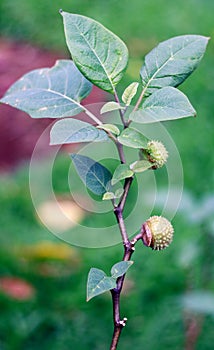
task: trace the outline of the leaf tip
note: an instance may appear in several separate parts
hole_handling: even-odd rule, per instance
[[[3,104],[8,104],[7,101],[6,103],[4,97],[5,99],[5,95],[0,99],[0,103]]]

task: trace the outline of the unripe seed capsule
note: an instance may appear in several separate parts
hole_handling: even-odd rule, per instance
[[[166,162],[168,157],[168,153],[165,147],[161,142],[157,141],[151,141],[149,143],[148,141],[146,152],[147,158],[151,163],[155,163],[154,164],[151,168],[156,169],[162,167]]]
[[[173,227],[169,221],[165,218],[160,216],[152,216],[143,224],[141,230],[142,238],[144,245],[150,247],[154,250],[162,250],[169,246],[173,239],[173,235],[174,231]]]

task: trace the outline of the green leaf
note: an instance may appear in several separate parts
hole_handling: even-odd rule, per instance
[[[104,131],[100,130],[93,126],[88,123],[79,120],[73,119],[64,119],[56,122],[52,128],[50,132],[50,145],[63,144],[82,142],[100,142],[108,140],[108,136]]]
[[[116,288],[116,280],[112,277],[107,277],[104,271],[101,270],[96,268],[91,268],[88,275],[87,288],[87,301],[98,295],[110,290],[114,288]]]
[[[115,194],[112,192],[108,192],[104,193],[104,194],[102,198],[102,200],[110,200],[115,198]]]
[[[121,79],[127,66],[128,60],[128,51],[126,46],[123,41],[114,34],[99,23],[92,19],[81,15],[67,13],[62,11],[61,13],[63,17],[66,41],[74,62],[85,77],[93,83],[102,89],[112,93],[115,89],[115,87]]]
[[[120,104],[114,101],[109,101],[111,102],[106,102],[108,103],[104,104],[100,111],[100,115],[101,114],[109,112],[116,110],[122,109],[124,108],[120,106]]]
[[[133,175],[133,171],[131,170],[127,164],[121,164],[116,168],[111,181],[112,185],[114,185],[121,180],[131,177]]]
[[[124,189],[123,188],[119,188],[114,192],[116,193],[112,192],[106,192],[103,196],[102,200],[107,200],[116,199],[121,197],[124,191]]]
[[[155,164],[151,164],[149,161],[143,160],[138,160],[140,161],[136,161],[130,165],[130,169],[135,173],[138,173],[143,172],[148,169],[152,167]]]
[[[138,82],[134,82],[130,84],[124,91],[122,97],[122,101],[126,104],[124,105],[129,106],[131,102],[135,95],[136,95],[139,84]]]
[[[111,274],[113,278],[117,279],[119,277],[124,275],[132,264],[135,262],[132,261],[122,261],[118,263],[114,264],[111,270]]]
[[[120,198],[122,195],[124,191],[124,189],[122,188],[118,188],[115,192],[115,198]]]
[[[122,144],[129,147],[136,148],[145,148],[147,147],[148,139],[141,133],[137,130],[133,128],[126,128],[120,135],[118,138],[118,141]],[[134,115],[134,112],[133,114],[130,115]]]
[[[141,75],[143,87],[147,93],[151,94],[157,89],[168,86],[176,87],[182,83],[197,67],[204,54],[209,38],[197,35],[184,35],[182,36],[175,37],[161,43],[145,56],[145,62],[141,69],[140,75]]]
[[[120,133],[120,131],[118,127],[112,124],[101,124],[103,125],[98,125],[97,127],[98,129],[102,129],[108,132],[110,132],[118,136]]]
[[[80,105],[80,101],[84,98],[91,92],[92,84],[84,78],[71,60],[58,60],[55,65],[51,68],[38,69],[26,74],[10,87],[1,101],[26,112],[33,118],[58,118],[75,115],[81,112],[84,108]]]
[[[194,116],[197,114],[194,109],[190,103],[187,97],[180,91],[172,87],[166,87],[158,90],[146,99],[141,108],[135,112],[130,114],[130,120],[141,123],[151,123],[170,120],[177,119]]]
[[[112,177],[111,172],[110,174],[109,170],[99,163],[90,158],[89,157],[78,154],[71,154],[71,156],[72,160],[77,172],[79,175],[81,179],[88,189],[90,189],[94,194],[101,195],[106,192],[108,192],[111,188],[110,182]]]

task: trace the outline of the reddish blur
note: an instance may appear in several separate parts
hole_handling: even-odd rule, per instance
[[[33,286],[26,281],[19,278],[13,277],[3,277],[1,278],[0,279],[0,292],[2,292],[8,296],[14,299],[22,301],[28,300],[33,298],[35,294],[35,290]]]
[[[2,104],[0,107],[0,171],[7,171],[12,169],[21,162],[30,158],[37,140],[47,126],[54,121],[51,119],[32,119],[25,113],[11,107]],[[27,44],[1,40],[0,38],[0,97],[2,97],[8,88],[19,78],[24,74],[34,69],[53,66],[58,58],[59,59],[65,58],[63,54],[45,51]],[[103,91],[97,88],[94,88],[91,95],[84,100],[84,104],[89,104],[103,101],[105,95]],[[45,142],[41,151],[42,154],[48,154],[49,152],[48,142]]]

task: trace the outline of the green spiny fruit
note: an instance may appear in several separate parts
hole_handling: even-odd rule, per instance
[[[174,230],[172,225],[171,224],[166,218],[159,216],[152,216],[142,225],[141,232],[142,238],[144,245],[150,247],[154,250],[162,250],[169,246],[170,243],[172,242]]]
[[[148,160],[153,164],[152,168],[154,169],[161,168],[166,162],[168,157],[168,153],[165,147],[161,142],[157,141],[149,141],[147,145],[147,147],[144,151]]]

